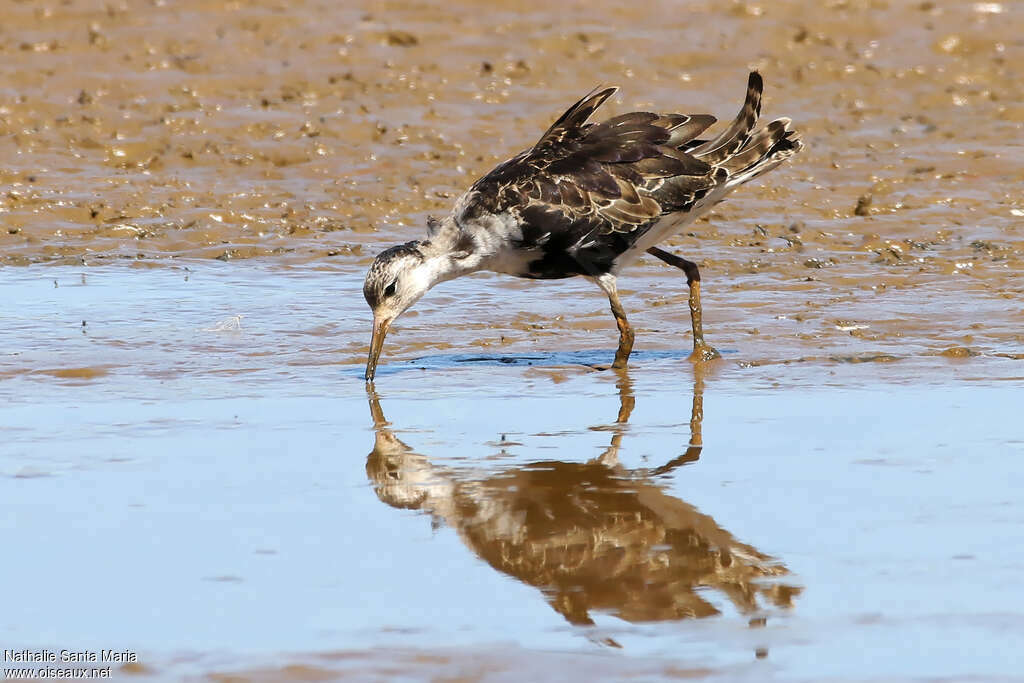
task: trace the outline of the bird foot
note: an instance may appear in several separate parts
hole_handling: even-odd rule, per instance
[[[701,341],[694,344],[694,349],[688,359],[692,362],[707,362],[716,359],[721,358],[721,354],[715,349],[705,342]]]
[[[619,371],[627,369],[628,367],[627,363],[623,362],[622,363],[614,362],[610,364],[606,363],[591,363],[585,364],[585,367],[597,371],[603,371],[614,370]]]

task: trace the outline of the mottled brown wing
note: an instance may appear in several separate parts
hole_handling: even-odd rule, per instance
[[[524,247],[547,240],[556,240],[569,248],[587,235],[617,233],[635,236],[666,212],[655,193],[669,180],[678,178],[686,188],[714,183],[710,165],[680,149],[716,121],[712,116],[636,112],[617,116],[595,125],[587,120],[617,89],[608,88],[586,96],[567,110],[545,133],[534,147],[503,163],[475,183],[457,205],[455,219],[462,226],[486,214],[512,213],[522,224]]]
[[[587,123],[595,111],[617,90],[610,88],[589,94],[567,110],[530,149],[505,162],[476,182],[457,204],[452,217],[463,230],[507,231],[499,236],[512,246],[541,255],[527,264],[522,276],[552,278],[580,274],[599,275],[613,269],[617,257],[631,247],[665,214],[693,212],[721,199],[727,191],[768,171],[802,149],[799,133],[790,129],[790,120],[781,118],[754,132],[760,110],[763,82],[759,74],[751,72],[743,105],[734,121],[718,135],[705,141],[696,138],[716,120],[710,115],[657,114],[646,112],[625,113],[598,124]]]

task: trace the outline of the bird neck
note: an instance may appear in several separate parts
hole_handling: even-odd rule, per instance
[[[425,259],[425,263],[432,286],[451,279],[478,271],[483,267],[486,254],[475,242],[470,235],[458,229],[449,218],[441,224],[440,229],[435,230],[428,240],[420,243],[419,248]]]
[[[467,269],[465,263],[460,259],[454,259],[444,253],[435,255],[427,255],[425,260],[421,267],[421,272],[425,273],[427,282],[427,289],[433,288],[434,286],[472,272],[474,269]]]

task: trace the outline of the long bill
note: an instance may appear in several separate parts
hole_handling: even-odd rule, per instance
[[[365,372],[365,381],[371,381],[374,379],[377,363],[382,350],[385,337],[392,321],[392,318],[375,318],[373,324],[372,335],[367,364]]]

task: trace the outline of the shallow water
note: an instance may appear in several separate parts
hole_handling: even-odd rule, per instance
[[[113,672],[160,679],[277,680],[461,678],[467,680],[621,679],[830,680],[1013,680],[1024,627],[1024,601],[1014,589],[1024,562],[1019,461],[1024,445],[1019,408],[1024,380],[1024,149],[1022,3],[883,2],[495,3],[485,15],[470,3],[297,3],[185,0],[145,4],[0,2],[0,503],[1,648],[135,650],[140,662]],[[631,267],[619,284],[638,341],[628,374],[592,370],[612,358],[617,334],[602,293],[584,281],[525,282],[484,275],[442,285],[394,325],[371,393],[362,382],[370,318],[359,292],[367,263],[382,246],[420,236],[427,213],[442,214],[478,174],[530,144],[564,107],[598,83],[623,85],[607,114],[640,108],[733,115],[750,67],[766,77],[765,117],[792,116],[808,147],[796,160],[740,190],[670,246],[702,264],[706,332],[724,359],[703,369],[692,365],[684,278],[654,260]]]
[[[128,292],[123,268],[61,268],[7,272],[1,294],[20,305],[1,319],[8,338],[0,366],[5,440],[0,448],[4,585],[23,588],[5,595],[4,647],[134,650],[149,675],[173,678],[234,671],[250,678],[466,676],[485,679],[592,669],[595,675],[769,680],[1008,676],[1022,632],[1024,602],[1009,590],[1024,560],[1017,461],[1024,446],[1018,415],[1019,361],[998,357],[922,357],[889,362],[814,361],[760,366],[736,362],[740,348],[715,367],[694,373],[682,337],[675,348],[640,351],[629,373],[597,372],[582,365],[611,353],[611,346],[517,353],[438,350],[388,366],[371,393],[364,388],[359,360],[339,351],[340,322],[359,308],[334,292],[356,282],[345,274],[196,264],[188,270],[136,269]]]

